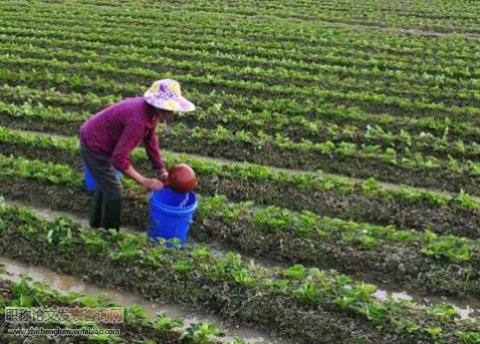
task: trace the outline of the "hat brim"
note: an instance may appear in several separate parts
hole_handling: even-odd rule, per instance
[[[176,112],[190,112],[195,110],[195,105],[183,97],[179,97],[170,99],[160,99],[153,96],[144,96],[147,103],[154,107],[165,110]]]

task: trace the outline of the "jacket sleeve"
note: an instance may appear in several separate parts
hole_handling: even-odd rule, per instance
[[[147,154],[153,166],[153,168],[157,170],[161,173],[166,172],[166,166],[162,158],[155,130],[153,127],[148,133],[144,141],[145,146]]]
[[[111,163],[115,169],[122,172],[127,169],[131,166],[129,159],[132,152],[138,145],[142,140],[144,131],[144,126],[140,123],[136,122],[132,122],[127,125],[122,134],[119,140],[116,145],[111,158]]]

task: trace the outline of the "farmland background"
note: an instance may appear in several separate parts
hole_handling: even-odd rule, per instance
[[[144,259],[145,243],[136,243],[129,256],[120,236],[107,249],[122,252],[120,266],[97,262],[112,259],[107,251],[93,252],[92,244],[74,229],[73,237],[87,254],[83,266],[91,257],[100,270],[92,280],[106,285],[103,275],[127,275],[115,284],[124,289],[163,297],[170,301],[195,304],[236,322],[265,327],[301,343],[480,343],[479,324],[456,321],[464,304],[474,307],[480,291],[479,259],[480,131],[480,43],[480,3],[463,0],[382,1],[255,0],[239,1],[63,0],[0,1],[0,192],[6,200],[86,217],[90,197],[83,187],[83,166],[78,147],[78,126],[101,109],[125,98],[142,95],[155,79],[172,78],[181,81],[184,95],[198,106],[195,112],[177,115],[166,133],[159,128],[160,145],[167,164],[188,163],[197,171],[200,182],[197,190],[201,201],[190,235],[196,242],[221,248],[220,258],[194,245],[161,261]],[[73,258],[63,251],[57,259],[42,250],[56,252],[63,239],[68,223],[59,229],[57,242],[41,224],[27,222],[39,235],[19,240],[25,215],[7,207],[2,218],[15,224],[2,234],[4,254],[76,275],[86,272],[72,267]],[[140,233],[147,228],[148,199],[125,200],[123,222]],[[424,297],[452,297],[444,304],[415,306],[410,302],[380,299],[376,285],[389,291],[408,291],[416,303]],[[156,271],[172,275],[160,284],[132,285],[129,276],[138,280]],[[153,174],[145,153],[140,149],[132,157],[133,164],[143,172]],[[30,252],[36,244],[42,254],[19,258],[18,251]],[[268,259],[268,268],[247,263],[250,258]],[[126,194],[138,188],[124,181]],[[206,291],[199,287],[197,278],[210,288]],[[143,269],[127,270],[128,263]],[[216,275],[208,267],[219,267]]]

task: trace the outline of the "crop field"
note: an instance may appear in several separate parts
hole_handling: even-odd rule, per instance
[[[0,197],[0,256],[85,279],[90,283],[144,296],[150,300],[186,305],[221,318],[223,323],[261,329],[291,344],[480,344],[480,318],[460,312],[466,304],[471,311],[480,306],[480,51],[480,1],[472,0],[229,0],[22,0],[0,0]],[[197,172],[199,206],[189,233],[191,243],[178,251],[149,243],[145,234],[150,210],[148,196],[124,200],[121,232],[88,229],[67,216],[46,220],[35,211],[39,208],[87,219],[90,200],[85,184],[78,134],[80,125],[99,110],[126,98],[142,95],[155,80],[170,78],[180,81],[184,95],[198,107],[194,112],[175,115],[167,130],[158,126],[159,144],[167,166],[186,162]],[[221,342],[223,324],[198,323],[179,330],[181,323],[165,315],[149,321],[135,306],[122,326],[122,337],[56,339],[56,343],[86,343],[201,344]],[[49,305],[103,305],[104,300],[83,299],[77,295],[64,295],[43,283],[32,283],[27,276],[14,283],[0,274],[0,315],[6,306],[31,306],[36,300]],[[145,150],[137,148],[131,156],[132,165],[147,176],[153,173]],[[0,342],[21,343],[7,335],[4,316],[0,320]],[[122,179],[125,195],[140,188],[130,180]],[[405,291],[409,300],[391,296]],[[248,343],[239,337],[230,344]],[[378,297],[384,290],[390,297]]]

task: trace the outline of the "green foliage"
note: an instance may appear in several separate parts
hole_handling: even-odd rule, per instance
[[[112,251],[108,254],[108,257],[113,260],[130,260],[134,258],[143,256],[144,252],[140,250],[138,242],[133,234],[128,234],[123,237],[118,243],[116,250]]]
[[[459,313],[455,310],[453,306],[449,304],[442,304],[440,305],[431,305],[426,308],[427,314],[434,316],[434,317],[443,322],[448,322],[449,320],[453,320],[454,318],[458,318],[460,317]]]
[[[173,265],[172,266],[172,271],[179,274],[188,274],[192,272],[192,266],[190,262],[186,259],[181,259]]]
[[[198,324],[194,324],[189,327],[181,334],[179,338],[182,342],[184,340],[188,340],[195,344],[207,344],[211,336],[224,337],[226,334],[213,324],[209,322],[203,322]]]
[[[109,250],[110,246],[109,242],[106,241],[103,237],[92,231],[80,231],[79,235],[82,240],[84,244],[87,248],[89,252],[93,254],[97,254]]]
[[[409,306],[397,303],[376,301],[372,296],[377,287],[364,283],[354,283],[350,277],[332,272],[324,271],[314,268],[306,268],[300,264],[284,269],[268,269],[264,271],[253,265],[246,265],[240,255],[231,252],[214,257],[206,246],[195,247],[191,249],[171,250],[156,245],[151,247],[145,235],[99,231],[93,231],[87,236],[81,231],[71,230],[71,241],[76,245],[83,243],[87,247],[89,242],[102,242],[94,237],[96,236],[109,245],[106,251],[90,250],[90,254],[113,259],[120,259],[134,262],[143,268],[165,267],[190,279],[200,276],[208,283],[227,283],[231,285],[240,285],[249,292],[271,293],[272,297],[279,295],[292,298],[292,302],[296,302],[298,307],[313,308],[326,304],[335,305],[339,309],[357,313],[378,326],[386,326],[388,317],[395,317],[398,312],[402,312],[405,323],[395,325],[408,333],[415,333],[424,328],[417,318],[421,314],[436,319],[434,328],[445,322],[451,322],[455,315],[449,306],[433,308],[420,314],[417,310],[409,314]],[[38,221],[24,210],[20,211],[16,208],[5,207],[1,210],[3,221],[17,223],[19,218],[29,221],[29,225],[38,227],[39,233],[47,237],[51,230],[60,228],[66,233],[65,229],[73,229],[74,225],[69,221]],[[366,227],[373,234],[381,230],[374,226],[370,227],[336,219],[317,219],[326,233],[334,233],[334,228],[344,231],[364,231]],[[45,285],[36,283],[37,295],[29,293],[26,279],[15,287],[17,305],[30,305],[36,296],[43,294],[56,295]],[[184,338],[194,338],[201,342],[210,335],[205,333],[216,332],[207,326],[186,332]],[[70,301],[77,300],[91,307],[96,307],[104,303],[103,299],[91,299],[76,294],[68,296]],[[137,322],[145,322],[144,313],[140,308],[133,307],[129,314]],[[165,331],[169,328],[177,327],[178,323],[164,319],[158,319],[157,326]],[[435,242],[443,238],[427,230],[425,244]],[[52,240],[52,244],[61,245],[61,241]],[[387,232],[394,228],[386,228]]]
[[[172,330],[176,328],[180,328],[184,326],[183,322],[176,320],[174,320],[163,314],[158,314],[155,319],[155,320],[153,324],[154,328],[158,330],[162,333],[168,333],[172,331]]]
[[[145,309],[137,305],[133,305],[135,306],[130,307],[125,311],[125,315],[128,320],[141,324],[146,324],[148,321],[148,317],[147,319]]]
[[[304,279],[307,271],[305,267],[304,266],[300,264],[297,264],[293,266],[284,270],[285,277],[286,276],[290,278],[300,280]]]
[[[372,302],[370,303],[363,303],[358,309],[359,313],[365,316],[369,320],[375,324],[380,325],[384,324],[388,316],[390,311],[386,305],[380,302]]]
[[[401,330],[403,330],[410,334],[412,334],[420,330],[420,326],[416,324],[411,321],[407,320],[399,320],[401,321],[396,321],[395,320],[394,325]]]
[[[461,190],[452,201],[457,205],[463,208],[471,210],[475,210],[478,209],[478,201],[477,201],[463,190]]]
[[[13,300],[11,303],[11,307],[33,307],[34,299],[32,295],[28,286],[28,283],[32,281],[32,279],[26,275],[20,275],[21,279],[18,283],[13,284],[11,291],[12,291]]]
[[[426,327],[426,331],[433,339],[438,338],[440,334],[443,330],[441,327],[432,327],[428,326]]]
[[[470,344],[476,344],[480,343],[480,333],[476,332],[456,331],[454,333],[457,338],[461,339],[463,343]]]
[[[425,255],[439,258],[440,257],[449,259],[453,261],[463,262],[470,260],[470,249],[473,244],[471,241],[453,236],[443,237],[439,238],[439,236],[428,230],[425,231],[424,245],[421,251]]]
[[[305,305],[310,306],[316,306],[320,304],[320,293],[318,289],[312,282],[308,281],[304,283],[294,292],[294,296],[297,301]]]

